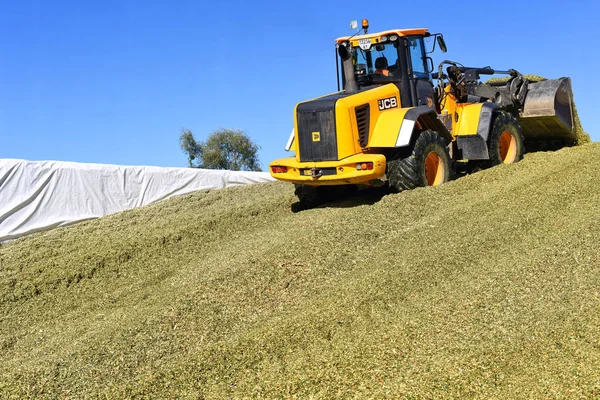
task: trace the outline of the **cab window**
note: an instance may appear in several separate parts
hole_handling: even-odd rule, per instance
[[[412,63],[413,74],[419,77],[423,77],[427,76],[425,65],[424,54],[423,41],[421,37],[408,37],[408,41],[409,49],[410,54]]]
[[[364,50],[358,47],[353,48],[354,63],[357,76],[368,74],[380,73],[384,70],[388,71],[396,67],[398,55],[397,50],[391,42],[385,43],[373,44],[368,50]]]

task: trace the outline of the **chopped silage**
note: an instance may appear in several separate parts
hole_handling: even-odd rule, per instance
[[[489,84],[503,84],[508,83],[511,78],[511,77],[507,76],[505,77],[501,77],[491,78],[484,83]],[[533,83],[544,81],[548,79],[546,78],[538,75],[532,74],[527,74],[522,76],[530,82]]]
[[[294,213],[289,210],[294,201],[292,185],[274,183],[198,193],[31,237],[0,246],[0,398],[328,398],[592,398],[600,396],[600,194],[597,175],[600,165],[600,145],[596,143],[551,153],[532,153],[516,165],[503,165],[436,187],[389,195],[374,204],[360,196],[330,206]]]
[[[573,100],[573,117],[575,133],[575,145],[581,145],[586,144],[591,142],[591,138],[584,130],[581,123],[577,110],[575,102]],[[523,75],[525,79],[532,83],[539,82],[547,80],[547,78],[538,75],[532,74],[526,74],[528,75]],[[486,81],[485,84],[502,83],[507,83],[511,77],[503,77],[501,78],[492,78]]]

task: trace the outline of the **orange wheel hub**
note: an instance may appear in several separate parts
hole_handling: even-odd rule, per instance
[[[515,137],[510,131],[504,131],[500,137],[499,144],[500,157],[503,163],[512,163],[516,161],[517,149],[517,145]]]
[[[430,152],[427,156],[425,160],[425,174],[428,186],[436,186],[443,183],[445,174],[445,166],[441,158],[438,153],[434,152]]]

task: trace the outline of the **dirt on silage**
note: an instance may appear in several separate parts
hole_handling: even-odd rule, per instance
[[[0,398],[166,397],[185,398],[499,398],[600,397],[600,217],[600,143],[552,152],[528,154],[521,163],[492,168],[440,186],[385,196],[378,203],[359,197],[321,208],[294,213],[289,210],[294,200],[291,184],[275,183],[199,193],[19,240],[0,247]]]

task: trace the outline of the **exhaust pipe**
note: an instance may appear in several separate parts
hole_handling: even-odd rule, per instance
[[[358,91],[358,87],[355,76],[354,66],[352,62],[352,56],[346,45],[341,43],[338,48],[338,52],[342,61],[343,70],[344,74],[344,88],[347,93],[353,93]]]

